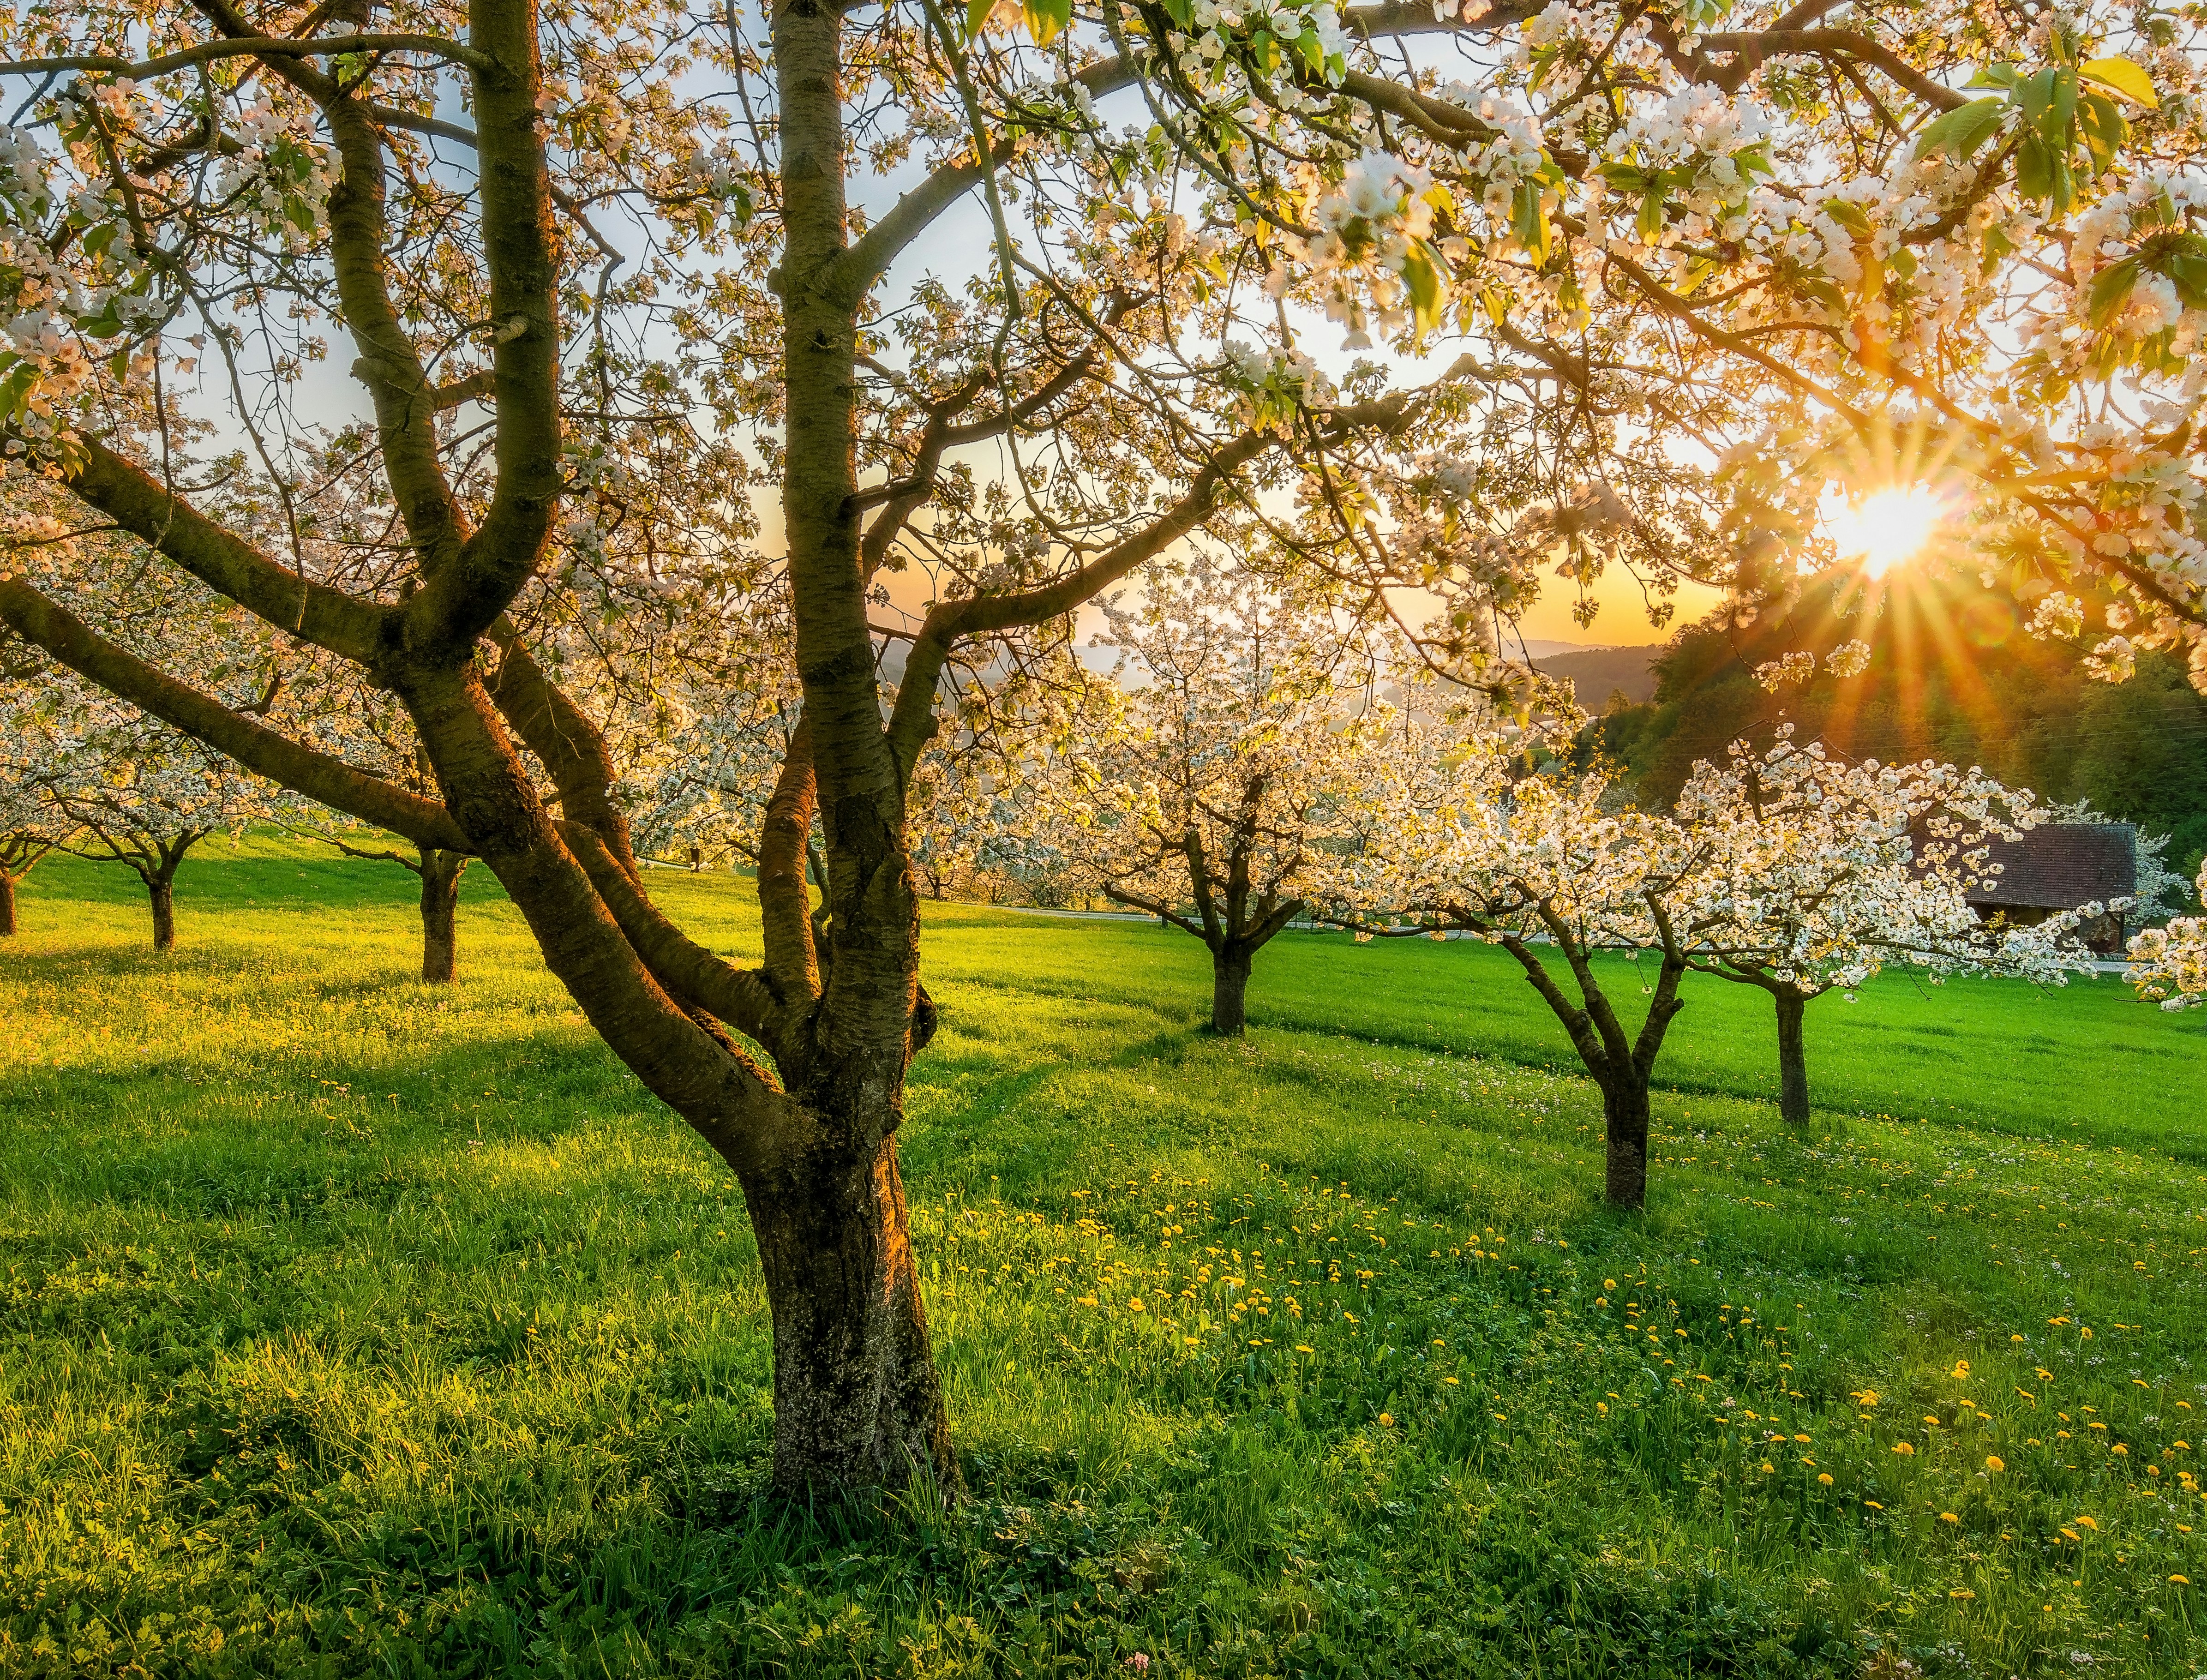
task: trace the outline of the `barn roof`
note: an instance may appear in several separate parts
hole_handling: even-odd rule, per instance
[[[2034,828],[2015,841],[1995,841],[1989,847],[1989,861],[2003,866],[2001,874],[1970,890],[1970,903],[2059,910],[2133,894],[2137,875],[2134,826],[2125,823],[2053,823]]]

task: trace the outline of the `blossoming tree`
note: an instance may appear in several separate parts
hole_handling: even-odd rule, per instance
[[[1362,642],[1272,598],[1253,578],[1201,562],[1148,575],[1138,601],[1114,596],[1101,604],[1107,625],[1097,644],[1117,649],[1113,670],[1085,682],[1053,725],[1057,738],[1038,779],[1044,839],[1071,859],[1077,878],[1114,902],[1146,912],[1203,941],[1213,960],[1212,1031],[1233,1037],[1245,1031],[1247,988],[1256,954],[1305,908],[1306,894],[1325,870],[1329,848],[1346,835],[1345,800],[1372,753],[1383,750],[1391,711],[1374,692],[1379,670]]]
[[[1967,891],[1991,873],[1988,842],[2013,838],[2049,816],[2030,796],[1950,765],[1852,762],[1827,753],[1820,744],[1797,744],[1788,726],[1764,754],[1735,743],[1724,764],[1698,763],[1674,808],[1692,862],[1679,890],[1681,917],[1698,931],[1685,954],[1690,967],[1767,991],[1776,1009],[1782,1116],[1804,1127],[1810,1115],[1803,1030],[1807,1003],[1836,988],[1851,992],[1891,960],[1924,965],[1939,972],[2001,972],[2058,983],[2089,957],[2068,936],[2106,906],[2079,906],[2031,927],[1988,926],[1968,904]]]
[[[775,1320],[776,1478],[787,1489],[954,1477],[895,1156],[906,1067],[934,1026],[919,976],[907,790],[942,724],[1034,634],[1177,545],[1214,542],[1319,569],[1332,607],[1385,613],[1388,586],[1469,565],[1506,595],[1585,504],[1570,466],[1477,490],[1461,445],[1489,422],[1521,439],[1542,424],[1538,377],[1468,363],[1402,390],[1263,348],[1273,302],[1234,277],[1263,255],[1207,212],[1173,129],[1106,128],[1103,102],[1142,109],[1140,47],[1045,10],[1008,32],[976,10],[900,5],[863,23],[833,9],[344,0],[314,9],[215,0],[159,9],[99,0],[66,13],[14,11],[0,69],[29,95],[0,161],[10,340],[0,373],[0,418],[18,484],[44,474],[62,496],[10,499],[0,621],[64,665],[280,784],[418,846],[481,858],[512,897],[554,971],[610,1045],[741,1179]],[[613,595],[667,623],[737,622],[769,575],[787,595],[786,663],[803,708],[764,781],[758,882],[766,956],[747,969],[713,954],[652,905],[621,801],[618,717],[670,684],[649,656],[577,657]],[[241,707],[134,611],[147,577],[183,574],[266,625],[280,671],[332,661],[403,708],[436,782],[426,796],[311,729]],[[1357,496],[1323,488],[1328,475],[1383,462],[1425,522],[1415,562],[1397,560]],[[966,205],[997,234],[971,285],[945,285],[906,259]],[[1320,498],[1290,530],[1267,512],[1307,479]],[[299,382],[326,355],[348,380],[321,380],[309,424]],[[804,854],[816,822],[827,890],[815,917]],[[881,638],[906,646],[892,701],[878,687]],[[775,548],[757,547],[754,495],[779,503]],[[1459,578],[1452,610],[1467,626],[1492,602]],[[126,538],[141,565],[117,571],[92,561]]]
[[[2176,917],[2160,928],[2146,930],[2132,938],[2129,945],[2129,977],[2144,998],[2158,1002],[2162,1010],[2175,1012],[2207,1004],[2207,917]],[[2207,864],[2203,865],[2198,888],[2207,903]]]
[[[218,833],[236,834],[272,814],[271,789],[223,756],[102,696],[70,706],[44,732],[38,760],[20,771],[73,834],[62,846],[75,856],[124,867],[138,876],[148,894],[153,949],[167,953],[175,944],[174,894],[176,874],[186,856],[200,842]]]
[[[1618,805],[1605,774],[1524,774],[1544,735],[1567,741],[1572,720],[1564,716],[1512,743],[1443,728],[1391,760],[1366,809],[1360,843],[1335,876],[1336,913],[1361,939],[1467,930],[1507,951],[1559,1022],[1603,1098],[1606,1201],[1621,1208],[1645,1205],[1651,1080],[1670,1025],[1684,1005],[1678,992],[1700,934],[1683,887],[1696,859],[1690,836],[1670,819]],[[1637,963],[1643,951],[1654,957],[1653,982],[1639,983],[1649,1002],[1636,1026],[1612,992],[1618,972],[1599,964],[1602,953],[1625,954]]]
[[[2196,681],[2207,687],[2207,442],[2191,421],[2207,301],[2198,24],[2186,15],[2097,3],[2033,13],[1949,3],[1904,13],[1825,4],[1652,7],[1597,0],[1351,10],[1352,29],[1335,33],[1321,5],[1164,0],[1107,30],[1157,41],[1155,100],[1224,188],[1222,211],[1272,256],[1271,290],[1342,323],[1352,344],[1463,335],[1504,364],[1539,365],[1586,415],[1572,441],[1582,464],[1616,459],[1620,413],[1658,441],[1637,480],[1604,471],[1641,530],[1654,461],[1702,451],[1720,462],[1707,480],[1671,479],[1683,502],[1723,511],[1703,574],[1750,595],[1788,584],[1796,553],[1829,554],[1814,536],[1815,498],[1835,479],[1853,493],[1935,478],[1985,565],[2034,601],[2038,628],[2072,635],[2097,617],[2104,674],[2120,679],[2139,644],[2188,650]],[[1602,547],[1572,547],[1566,570],[1603,563]]]

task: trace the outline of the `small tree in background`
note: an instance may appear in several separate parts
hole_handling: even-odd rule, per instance
[[[1600,773],[1511,780],[1511,763],[1499,740],[1466,736],[1461,727],[1429,737],[1423,750],[1393,758],[1370,812],[1361,853],[1339,876],[1347,898],[1389,908],[1349,917],[1359,940],[1466,930],[1508,951],[1562,1025],[1604,1101],[1606,1202],[1635,1210],[1645,1205],[1652,1076],[1671,1024],[1684,1005],[1678,992],[1698,929],[1681,918],[1680,888],[1693,862],[1684,830],[1666,819],[1616,805],[1609,780]],[[1646,1013],[1635,1030],[1594,967],[1600,953],[1652,951],[1658,959]],[[1556,741],[1568,740],[1572,718],[1564,718]]]
[[[1095,643],[1118,650],[1109,676],[1088,676],[1051,726],[1056,738],[1038,780],[1038,813],[1048,840],[1068,858],[1077,880],[1115,903],[1146,912],[1203,941],[1214,963],[1212,1031],[1231,1037],[1245,1031],[1247,987],[1256,954],[1302,911],[1329,845],[1345,832],[1341,799],[1388,720],[1374,693],[1375,667],[1363,643],[1279,607],[1255,582],[1199,561],[1152,577],[1139,604],[1103,603],[1109,630]]]
[[[38,789],[77,833],[63,849],[82,858],[127,867],[140,878],[148,894],[154,950],[167,953],[175,944],[174,895],[176,876],[186,855],[200,841],[219,832],[241,833],[249,822],[275,815],[270,789],[227,759],[123,706],[91,703],[51,732],[44,764],[33,773]]]
[[[1810,1118],[1803,1028],[1807,1004],[1835,988],[1851,993],[1892,960],[1924,964],[1941,972],[2003,972],[2058,983],[2084,960],[2066,937],[2106,906],[2089,904],[2028,928],[1989,927],[1968,904],[1967,892],[1997,870],[1988,859],[1991,840],[2013,839],[2049,817],[2031,796],[1949,764],[1853,762],[1793,741],[1789,726],[1766,754],[1735,742],[1724,763],[1698,762],[1675,807],[1693,864],[1683,883],[1680,912],[1698,935],[1685,954],[1689,967],[1768,992],[1776,1007],[1782,1117],[1797,1127]]]

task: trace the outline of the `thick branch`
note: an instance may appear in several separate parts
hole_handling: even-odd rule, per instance
[[[818,954],[810,913],[807,868],[816,795],[809,721],[800,720],[792,733],[763,818],[757,875],[768,982],[783,999],[816,997],[820,992]]]
[[[265,778],[423,846],[464,852],[475,850],[440,804],[421,798],[332,756],[304,747],[147,664],[102,637],[19,578],[0,582],[0,620],[87,680],[200,740]]]
[[[571,822],[559,824],[560,831],[637,954],[664,986],[774,1052],[786,1014],[759,972],[740,970],[691,939],[650,902],[629,871],[595,830]]]
[[[380,644],[387,610],[298,576],[199,511],[141,467],[92,438],[80,439],[83,464],[67,483],[76,496],[218,593],[241,604],[268,623],[358,663],[371,664]]]
[[[139,62],[106,55],[71,56],[0,62],[0,75],[34,76],[75,72],[142,81],[193,67],[241,57],[270,59],[295,59],[373,52],[425,53],[481,72],[495,67],[493,59],[470,46],[448,39],[425,34],[362,33],[304,40],[284,38],[251,37],[212,40]]]

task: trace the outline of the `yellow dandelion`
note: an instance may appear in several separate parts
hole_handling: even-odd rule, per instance
[[[1951,1512],[1941,1512],[1938,1519],[1944,1522],[1959,1524],[1959,1517],[1957,1514]]]
[[[1999,1473],[2006,1469],[2004,1461],[1998,1456],[1989,1455],[1985,1461],[1985,1468],[1991,1473]]]
[[[2081,1516],[2072,1521],[2077,1526],[2089,1530],[2096,1531],[2099,1526],[2095,1519],[2089,1516]]]
[[[1145,1310],[1143,1301],[1139,1297],[1130,1300],[1128,1304],[1128,1310],[1133,1312],[1139,1312]]]
[[[1451,1376],[1444,1378],[1443,1381],[1445,1385],[1453,1386],[1460,1385],[1459,1381],[1456,1378]]]
[[[1395,1420],[1391,1414],[1384,1412],[1379,1414],[1378,1421],[1382,1427],[1390,1427],[1393,1426]]]
[[[1879,1502],[1865,1499],[1863,1503],[1870,1509],[1881,1510],[1885,1508]]]
[[[1299,1353],[1307,1354],[1315,1353],[1315,1348],[1308,1344],[1296,1344],[1295,1350]]]
[[[1774,1467],[1770,1462],[1765,1461],[1759,1466],[1762,1473],[1770,1474],[1774,1472]]]
[[[2187,1577],[2179,1573],[2167,1577],[2169,1584],[2186,1585],[2190,1584]]]
[[[1833,1485],[1833,1477],[1827,1472],[1821,1472],[1819,1475],[1817,1480],[1821,1485],[1827,1486]]]
[[[2115,1443],[2110,1450],[2114,1455],[2127,1456],[2129,1452],[2126,1444],[2120,1443]]]
[[[1894,1454],[1905,1456],[1912,1456],[1915,1453],[1914,1446],[1907,1442],[1901,1442],[1894,1444],[1893,1450]]]
[[[1950,1590],[1950,1598],[1965,1600],[1972,1599],[1977,1596],[1973,1590],[1964,1588]]]

